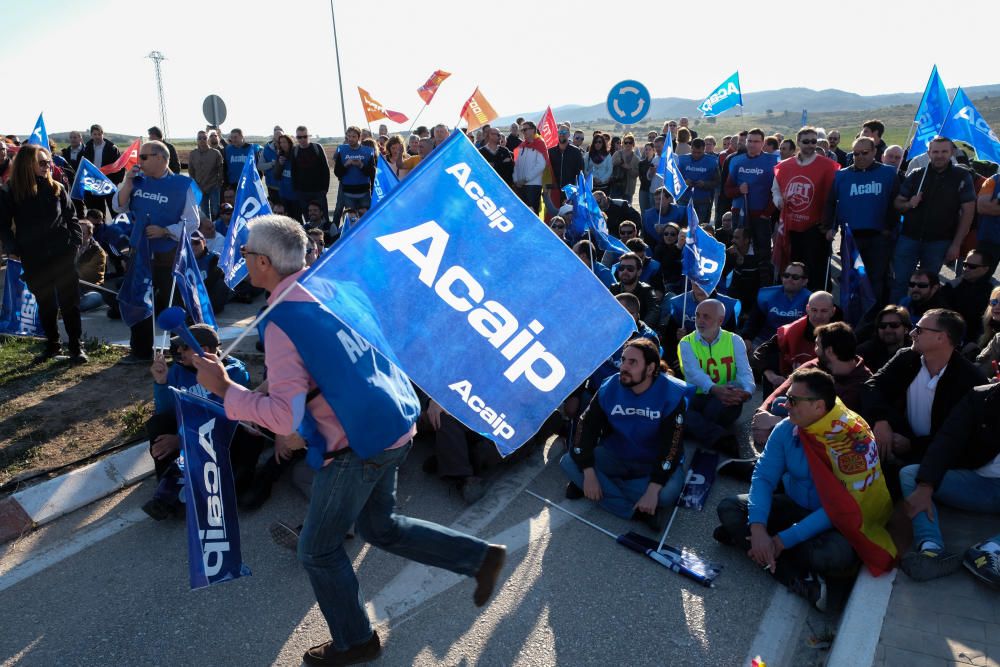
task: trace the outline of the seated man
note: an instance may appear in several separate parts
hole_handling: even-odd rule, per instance
[[[157,352],[150,369],[153,380],[154,415],[145,424],[158,483],[152,499],[142,506],[143,511],[157,521],[172,516],[183,516],[184,508],[182,494],[183,475],[176,459],[181,454],[174,400],[170,387],[181,390],[221,403],[221,398],[208,392],[198,384],[192,358],[198,355],[178,337],[173,337],[170,344],[178,350],[174,361],[169,368],[162,352]],[[244,491],[252,480],[256,461],[264,445],[242,428],[238,428],[230,452],[238,495]],[[189,330],[205,352],[216,354],[220,346],[218,335],[209,325],[195,324]],[[249,375],[243,363],[229,355],[224,361],[227,375],[242,386],[249,386]]]
[[[945,545],[935,501],[966,511],[1000,513],[1000,422],[1000,384],[977,386],[959,400],[931,442],[921,462],[901,469],[900,479],[908,514],[913,522],[914,548],[901,559],[901,569],[915,580],[922,581],[944,576],[956,570],[960,564],[958,556],[944,552]],[[974,575],[994,585],[1000,584],[1000,534],[968,549],[963,563]]]
[[[632,251],[623,255],[618,263],[618,274],[614,277],[618,280],[610,287],[611,294],[616,295],[627,293],[633,294],[640,300],[640,319],[648,325],[653,319],[653,315],[658,312],[655,295],[651,286],[639,280],[639,276],[643,266],[643,259]]]
[[[643,213],[642,220],[642,235],[647,244],[654,246],[662,236],[662,229],[665,224],[673,222],[683,229],[687,226],[686,210],[682,207],[675,205],[671,193],[665,186],[661,186],[653,192],[654,206]]]
[[[623,221],[627,220],[639,225],[641,221],[641,214],[631,206],[631,204],[623,199],[611,198],[607,196],[604,192],[598,190],[593,193],[596,201],[599,207],[607,216],[607,225],[610,234],[617,237],[618,233],[619,227]]]
[[[77,251],[76,263],[80,281],[85,281],[99,287],[104,284],[107,261],[107,254],[94,237],[94,224],[88,219],[84,219],[79,222],[82,234],[81,246]],[[81,312],[91,311],[104,305],[103,293],[88,285],[81,282],[79,286],[81,296],[79,308]]]
[[[964,338],[965,325],[960,315],[947,309],[933,309],[924,313],[911,332],[912,346],[901,350],[866,382],[862,397],[864,418],[872,425],[891,492],[895,498],[900,494],[898,472],[904,465],[919,463],[925,454],[927,447],[959,400],[975,386],[986,383],[986,379],[975,365],[963,357],[956,348]]]
[[[816,357],[815,338],[815,328],[839,319],[833,297],[829,292],[819,291],[810,295],[806,307],[806,315],[789,324],[778,327],[776,334],[754,350],[752,366],[761,374],[767,383],[767,393],[783,383],[790,373],[804,363]]]
[[[218,234],[224,237],[227,235],[229,225],[233,215],[234,209],[232,205],[227,203],[220,204],[219,214],[219,218],[215,220],[213,224],[216,228]]]
[[[673,341],[678,341],[696,329],[695,323],[697,306],[706,299],[711,298],[720,302],[726,307],[726,315],[721,328],[735,332],[735,327],[740,311],[740,304],[737,300],[714,291],[708,295],[698,284],[693,284],[688,292],[676,295],[662,304],[660,320],[664,323],[659,332],[660,338],[665,344],[664,359],[675,374],[680,374],[680,364]]]
[[[218,233],[213,222],[208,216],[202,215],[200,219],[198,231],[200,231],[205,240],[208,251],[213,252],[221,256],[224,249],[226,238],[224,235]]]
[[[720,289],[729,296],[738,300],[741,305],[741,321],[746,320],[755,309],[761,283],[758,257],[750,251],[751,240],[749,232],[746,228],[738,228],[732,231],[732,238],[726,253],[726,260],[720,285],[725,287]]]
[[[630,220],[623,220],[619,228],[619,238],[627,248],[629,242],[635,239],[640,238],[637,225]],[[620,259],[624,254],[612,247],[608,247],[599,258],[602,264],[608,267],[613,267]],[[591,238],[589,230],[584,233],[586,237]]]
[[[752,396],[755,386],[743,339],[721,328],[726,315],[725,305],[715,299],[707,299],[698,304],[696,312],[696,330],[682,338],[678,345],[678,354],[685,381],[698,389],[696,395],[691,401],[687,415],[689,433],[706,445],[732,458],[739,459],[742,455],[736,438],[729,428],[739,417],[745,404]]]
[[[667,511],[676,504],[684,483],[683,464],[683,428],[688,389],[685,383],[669,376],[662,366],[659,353],[654,343],[642,337],[626,342],[619,373],[606,379],[584,413],[581,427],[569,450],[559,462],[570,482],[565,493],[570,498],[586,497],[621,519],[638,518],[657,531],[662,530]]]
[[[934,272],[918,269],[913,272],[908,283],[908,294],[900,300],[899,304],[909,312],[911,321],[917,321],[927,310],[947,307],[947,303],[940,294],[941,287],[938,274]]]
[[[939,293],[948,308],[959,313],[966,323],[966,332],[964,344],[970,346],[965,350],[974,354],[977,350],[976,343],[983,332],[983,313],[990,299],[990,294],[993,289],[991,267],[994,261],[983,251],[972,249],[964,259],[962,275],[953,282],[943,286]]]
[[[745,339],[750,340],[755,347],[766,341],[776,334],[778,327],[791,323],[804,315],[807,302],[812,293],[806,287],[808,275],[806,267],[802,262],[790,262],[781,275],[781,284],[762,288],[756,294],[756,306],[750,314],[749,319],[741,334]]]
[[[584,239],[576,242],[573,246],[573,251],[584,264],[591,268],[596,277],[600,280],[602,284],[609,288],[616,282],[609,268],[600,262],[594,259],[594,246],[590,240]]]
[[[839,596],[828,596],[828,581],[831,593],[840,593],[855,572],[859,555],[874,575],[891,570],[896,550],[884,526],[892,513],[892,505],[881,473],[873,435],[863,420],[836,399],[833,377],[821,370],[814,368],[794,371],[788,396],[788,417],[774,429],[754,470],[749,493],[732,496],[721,501],[717,509],[720,523],[713,535],[719,542],[747,550],[748,556],[794,593],[801,595],[821,610],[838,607]],[[784,491],[776,492],[780,483]]]
[[[864,360],[867,367],[875,373],[882,368],[895,354],[899,349],[910,346],[911,342],[908,333],[912,326],[909,314],[905,309],[897,305],[888,305],[880,311],[876,317],[874,334],[870,339],[858,345],[858,353]]]

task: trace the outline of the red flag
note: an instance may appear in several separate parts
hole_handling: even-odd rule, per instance
[[[469,132],[477,129],[497,118],[498,114],[488,102],[477,87],[472,95],[463,106],[460,114],[467,122]]]
[[[417,89],[418,95],[424,100],[425,104],[430,104],[440,85],[446,78],[448,78],[451,74],[442,70],[436,70],[421,87]]]
[[[558,128],[551,107],[549,106],[538,125],[538,133],[544,142],[546,148],[552,148],[558,145]]]
[[[358,86],[359,92],[366,117],[368,123],[386,118],[398,123],[405,123],[409,118],[402,113],[386,109],[382,104],[371,97],[368,92]]]
[[[108,175],[115,173],[121,170],[126,170],[130,169],[137,164],[139,160],[138,156],[141,144],[141,138],[137,138],[126,150],[122,152],[119,158],[112,164],[100,167],[100,170],[103,174]]]

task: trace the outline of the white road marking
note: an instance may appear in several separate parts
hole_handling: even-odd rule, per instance
[[[796,640],[808,615],[808,604],[805,599],[790,592],[783,586],[775,584],[776,589],[769,605],[761,620],[757,633],[750,645],[746,658],[742,664],[749,665],[754,658],[759,655],[764,659],[769,667],[784,667],[791,665],[790,661],[796,650]]]

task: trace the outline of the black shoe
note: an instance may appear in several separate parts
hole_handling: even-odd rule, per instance
[[[712,536],[718,543],[728,546],[738,546],[737,542],[732,537],[726,529],[721,524],[714,529]]]
[[[77,349],[76,351],[72,351],[69,357],[69,361],[71,364],[78,365],[85,364],[89,362],[89,357],[81,350]]]
[[[365,643],[352,646],[345,650],[337,650],[332,640],[320,645],[311,648],[303,655],[303,662],[308,665],[327,666],[352,665],[371,661],[376,659],[381,654],[381,644],[377,632],[373,630],[372,637]]]
[[[431,474],[437,474],[439,467],[438,463],[438,459],[436,455],[432,455],[425,459],[422,465],[422,469],[424,473]]]
[[[827,597],[828,591],[826,583],[823,577],[811,573],[803,578],[795,578],[788,583],[788,588],[791,592],[803,597],[811,603],[814,607],[820,611],[826,611],[827,607]]]
[[[141,508],[148,516],[157,521],[161,521],[174,516],[175,512],[173,507],[168,503],[157,498],[153,498],[145,503]]]
[[[301,530],[301,526],[297,529],[292,527],[281,521],[276,521],[270,525],[269,532],[273,542],[277,545],[290,550],[294,552],[297,551],[298,541]]]
[[[585,494],[581,488],[572,482],[568,482],[565,491],[565,498],[572,500],[583,498]]]
[[[941,551],[928,549],[921,551],[913,550],[904,555],[900,562],[900,568],[912,579],[916,581],[926,581],[950,575],[955,572],[962,566],[962,562],[958,555]]]
[[[486,604],[492,594],[502,569],[506,554],[506,547],[502,545],[489,545],[481,565],[475,576],[477,583],[473,598],[475,605],[480,607]]]
[[[147,357],[138,355],[134,353],[130,353],[130,354],[120,359],[119,363],[126,365],[151,364],[153,359],[152,356]]]
[[[44,363],[59,356],[61,351],[61,345],[58,343],[47,343],[42,353],[38,354],[32,359],[31,364],[34,365]]]

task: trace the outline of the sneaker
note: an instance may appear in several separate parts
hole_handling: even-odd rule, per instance
[[[1000,585],[1000,554],[993,551],[981,550],[982,542],[969,548],[966,552],[962,564],[976,577],[994,586]]]
[[[42,353],[38,354],[32,359],[31,364],[36,365],[46,362],[53,359],[59,360],[61,350],[61,346],[58,342],[53,344],[47,344]],[[68,357],[63,356],[62,359],[67,359]]]
[[[301,528],[293,528],[281,521],[275,521],[269,527],[269,531],[272,541],[279,546],[292,551],[297,551],[298,541]]]
[[[583,498],[585,494],[583,490],[573,482],[568,482],[565,491],[565,498],[572,500]]]
[[[72,352],[69,357],[69,361],[71,364],[78,365],[85,364],[89,362],[89,357],[81,350],[77,350],[76,352]]]
[[[791,580],[788,585],[788,589],[793,593],[801,596],[810,602],[818,611],[826,611],[828,598],[828,589],[825,579],[821,576],[810,573],[804,578],[796,578]]]
[[[141,356],[131,353],[120,359],[119,363],[126,365],[151,364],[153,359],[152,356],[148,357]]]
[[[724,526],[720,525],[714,529],[712,536],[718,543],[728,546],[739,546],[729,533]]]
[[[377,632],[373,630],[372,637],[365,643],[352,646],[345,650],[337,650],[332,640],[320,645],[311,648],[303,655],[303,662],[308,665],[329,666],[358,664],[374,660],[381,654],[381,644]]]
[[[502,545],[489,545],[481,565],[475,576],[477,583],[473,598],[476,607],[484,606],[491,597],[505,560],[506,552],[506,547]]]
[[[468,505],[472,505],[481,499],[486,493],[486,486],[482,479],[478,477],[473,476],[465,479],[462,483],[461,488],[461,492],[463,499]]]
[[[902,557],[899,567],[912,579],[916,581],[926,581],[950,575],[956,571],[962,565],[958,555],[929,549],[922,551],[911,551]]]

